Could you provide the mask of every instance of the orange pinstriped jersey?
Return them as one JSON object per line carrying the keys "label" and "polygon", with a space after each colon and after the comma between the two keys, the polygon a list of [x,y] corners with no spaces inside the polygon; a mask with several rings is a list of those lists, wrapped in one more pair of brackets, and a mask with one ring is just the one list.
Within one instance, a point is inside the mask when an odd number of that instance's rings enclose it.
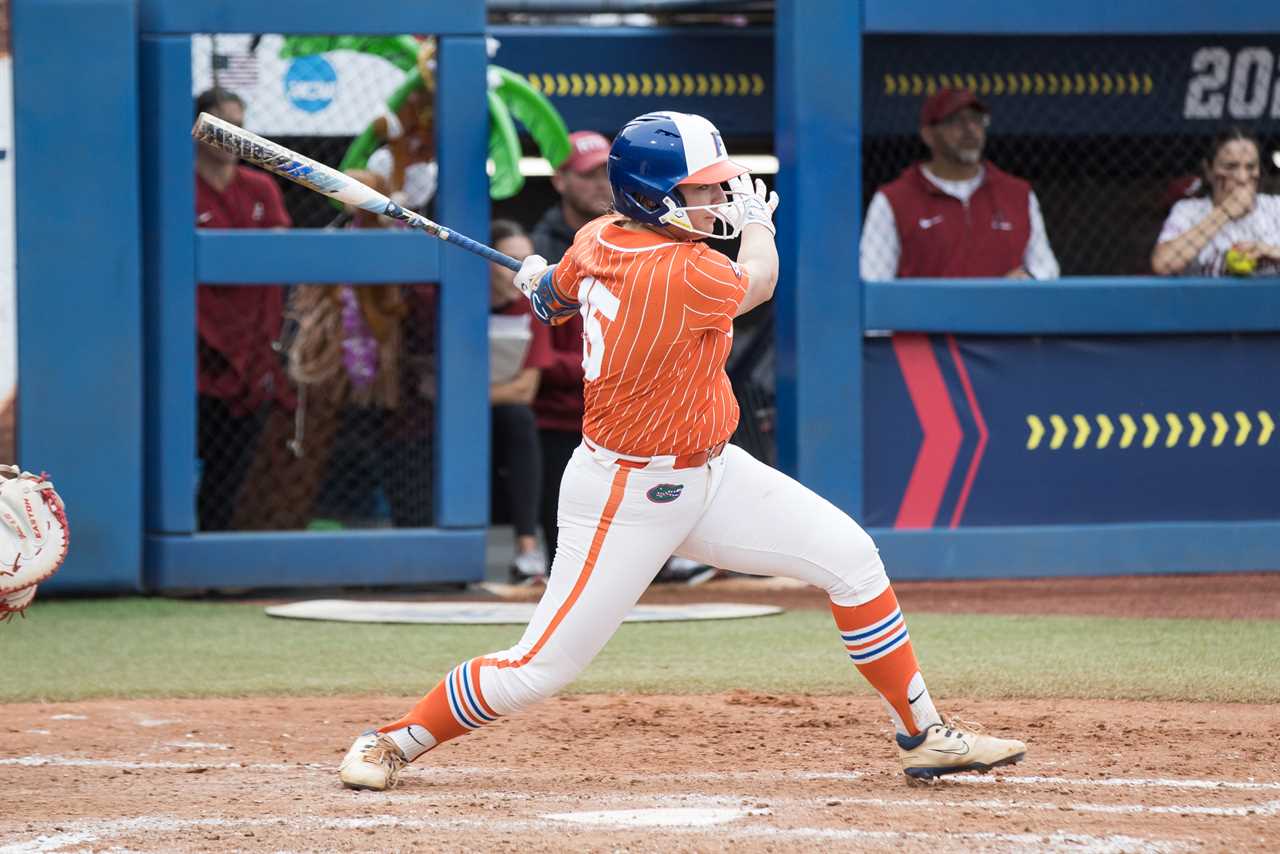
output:
{"label": "orange pinstriped jersey", "polygon": [[604,216],[583,227],[553,275],[556,290],[581,304],[584,321],[585,412],[582,433],[593,442],[616,453],[638,456],[697,453],[728,439],[737,425],[739,410],[724,367],[732,346],[732,321],[749,285],[746,274],[722,254],[700,242],[676,241],[649,231],[633,231],[621,227],[622,217]]}

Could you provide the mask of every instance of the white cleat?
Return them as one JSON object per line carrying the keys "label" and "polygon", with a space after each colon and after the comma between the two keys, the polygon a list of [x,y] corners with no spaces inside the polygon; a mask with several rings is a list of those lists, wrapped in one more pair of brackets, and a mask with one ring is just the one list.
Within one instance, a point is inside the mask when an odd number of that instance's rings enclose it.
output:
{"label": "white cleat", "polygon": [[1004,739],[966,730],[954,724],[937,723],[931,725],[918,735],[913,737],[898,735],[899,756],[905,773],[913,779],[929,780],[943,775],[969,771],[986,772],[997,766],[1013,764],[1023,759],[1026,752],[1025,743],[1015,739]]}
{"label": "white cleat", "polygon": [[394,787],[397,783],[399,772],[408,764],[403,754],[391,739],[384,734],[371,731],[359,736],[342,760],[339,769],[340,780],[346,788],[383,791]]}

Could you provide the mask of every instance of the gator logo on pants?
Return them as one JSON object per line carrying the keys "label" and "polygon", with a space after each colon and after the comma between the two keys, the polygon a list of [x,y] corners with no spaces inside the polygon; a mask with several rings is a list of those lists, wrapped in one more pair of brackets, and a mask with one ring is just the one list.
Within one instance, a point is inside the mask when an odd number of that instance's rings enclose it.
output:
{"label": "gator logo on pants", "polygon": [[647,499],[655,503],[669,503],[677,499],[680,495],[684,487],[684,484],[664,484],[654,486],[646,492]]}

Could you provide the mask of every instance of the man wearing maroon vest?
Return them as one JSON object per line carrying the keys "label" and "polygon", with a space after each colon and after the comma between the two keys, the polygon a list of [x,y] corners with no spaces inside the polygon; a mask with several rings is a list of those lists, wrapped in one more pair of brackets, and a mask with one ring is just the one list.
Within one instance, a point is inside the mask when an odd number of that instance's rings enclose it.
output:
{"label": "man wearing maroon vest", "polygon": [[991,111],[971,91],[943,88],[926,100],[921,111],[921,136],[932,157],[908,167],[898,178],[878,189],[864,219],[860,250],[861,277],[871,281],[905,278],[999,277],[1047,279],[1059,277],[1059,266],[1048,241],[1038,201],[1028,182],[1002,171],[982,157]]}

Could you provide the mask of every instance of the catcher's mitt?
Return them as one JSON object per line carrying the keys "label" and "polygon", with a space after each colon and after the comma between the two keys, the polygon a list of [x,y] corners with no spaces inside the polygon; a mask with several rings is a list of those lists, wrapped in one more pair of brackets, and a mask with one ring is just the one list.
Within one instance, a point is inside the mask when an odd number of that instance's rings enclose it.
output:
{"label": "catcher's mitt", "polygon": [[61,565],[66,556],[69,540],[69,531],[63,503],[46,476],[21,471],[15,466],[0,465],[0,620],[5,620],[29,606],[34,597],[37,584],[51,576]]}

